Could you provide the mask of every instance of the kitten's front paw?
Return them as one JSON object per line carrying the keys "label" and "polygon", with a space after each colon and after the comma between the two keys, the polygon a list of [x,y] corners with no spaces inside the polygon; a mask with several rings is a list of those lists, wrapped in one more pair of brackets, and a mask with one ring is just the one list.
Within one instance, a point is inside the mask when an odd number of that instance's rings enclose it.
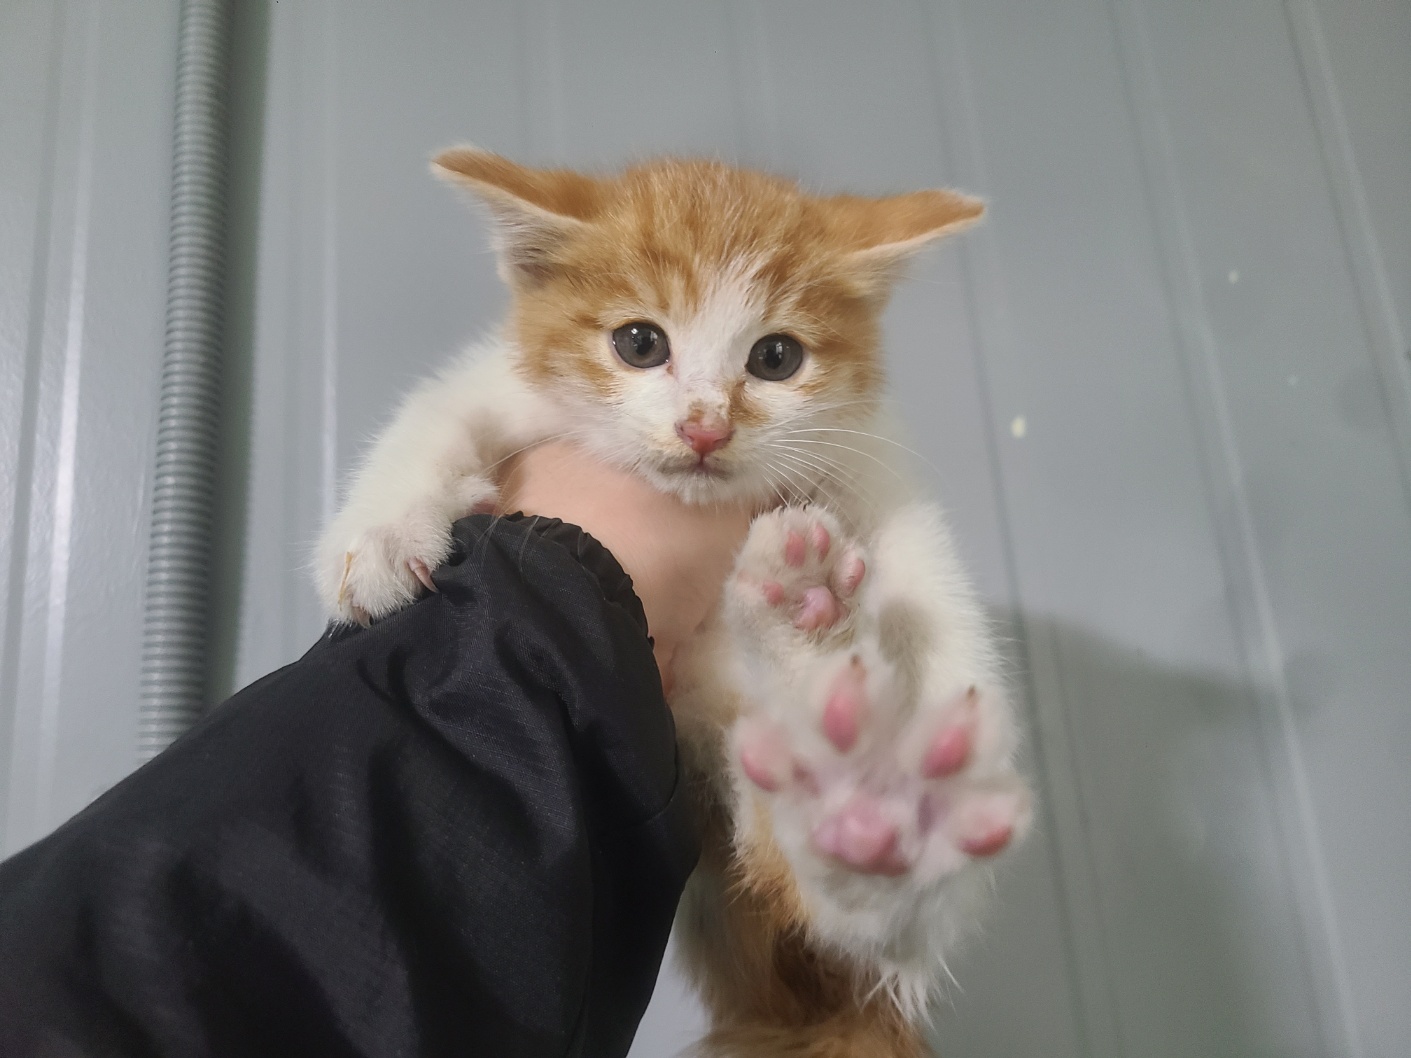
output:
{"label": "kitten's front paw", "polygon": [[[363,625],[411,604],[424,590],[436,591],[430,574],[446,560],[451,546],[451,518],[440,505],[430,505],[403,514],[400,518],[371,525],[360,524],[353,512],[344,512],[329,526],[320,543],[318,557],[319,587],[328,610],[342,620]],[[493,509],[493,498],[480,499],[470,509],[472,513]]]}
{"label": "kitten's front paw", "polygon": [[796,637],[793,632],[814,633],[813,638],[847,631],[856,593],[867,569],[861,550],[846,536],[836,518],[818,508],[783,507],[757,517],[737,562],[735,576],[727,588],[727,602],[736,621],[752,627],[753,631],[770,642],[776,652],[787,652]]}
{"label": "kitten's front paw", "polygon": [[424,588],[432,588],[429,573],[444,561],[450,547],[450,525],[444,521],[434,525],[427,519],[410,519],[347,533],[335,521],[319,547],[319,579],[321,592],[330,611],[344,620],[364,625],[413,602]]}

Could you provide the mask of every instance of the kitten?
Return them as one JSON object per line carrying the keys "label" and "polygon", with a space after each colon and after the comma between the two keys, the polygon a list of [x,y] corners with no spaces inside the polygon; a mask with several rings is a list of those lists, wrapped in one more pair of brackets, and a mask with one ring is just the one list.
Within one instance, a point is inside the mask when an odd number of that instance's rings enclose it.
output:
{"label": "kitten", "polygon": [[687,766],[698,792],[707,847],[678,914],[683,950],[714,1020],[702,1055],[920,1055],[925,1004],[988,891],[988,861],[1027,829],[1030,797],[1013,764],[1018,727],[1000,686],[992,644],[937,510],[907,495],[881,417],[880,314],[901,261],[930,242],[976,222],[982,204],[956,192],[932,190],[881,198],[812,196],[787,180],[704,161],[660,160],[608,177],[529,168],[466,146],[439,155],[433,170],[474,192],[493,212],[500,273],[513,294],[505,329],[412,393],[368,455],[319,547],[320,591],[336,617],[364,622],[411,603],[448,552],[451,521],[495,504],[495,471],[512,453],[549,438],[566,437],[692,502],[742,498],[772,509],[755,521],[717,614],[678,660],[672,702]]}

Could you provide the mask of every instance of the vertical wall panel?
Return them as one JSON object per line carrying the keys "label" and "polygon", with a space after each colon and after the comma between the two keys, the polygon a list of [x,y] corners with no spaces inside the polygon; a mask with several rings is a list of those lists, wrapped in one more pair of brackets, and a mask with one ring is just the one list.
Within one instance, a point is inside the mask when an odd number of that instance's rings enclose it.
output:
{"label": "vertical wall panel", "polygon": [[1088,1053],[1202,1054],[1279,1052],[1310,1037],[1300,976],[1249,975],[1260,963],[1300,964],[1270,792],[1257,770],[1263,741],[1244,690],[1195,427],[1183,395],[1183,369],[1173,338],[1112,13],[1105,4],[1070,4],[1039,10],[992,4],[959,4],[946,30],[963,38],[969,81],[970,160],[998,207],[990,228],[972,240],[978,325],[996,422],[1026,427],[1000,431],[997,443],[1042,750],[1055,763],[1046,773],[1084,1003]]}
{"label": "vertical wall panel", "polygon": [[0,102],[5,130],[0,237],[0,444],[0,495],[6,502],[0,549],[0,609],[0,852],[13,850],[44,834],[133,767],[136,760],[135,719],[150,461],[163,322],[176,4],[77,1],[9,4],[0,17]]}
{"label": "vertical wall panel", "polygon": [[[1411,873],[1411,845],[1386,839],[1400,812],[1370,808],[1354,774],[1376,775],[1379,804],[1411,803],[1411,781],[1404,766],[1411,728],[1405,688],[1411,683],[1405,624],[1411,605],[1411,452],[1400,441],[1411,436],[1405,392],[1386,367],[1377,292],[1360,288],[1376,277],[1357,260],[1368,250],[1348,213],[1344,172],[1326,137],[1332,133],[1315,92],[1337,90],[1314,65],[1308,26],[1300,27],[1281,5],[1243,7],[1214,27],[1166,5],[1149,6],[1154,70],[1164,89],[1174,171],[1209,344],[1204,370],[1228,417],[1223,456],[1248,533],[1248,553],[1267,650],[1270,727],[1278,727],[1294,877],[1307,876],[1303,911],[1330,1045],[1345,1053],[1388,1053],[1411,1032],[1403,999],[1410,984],[1411,911],[1401,879]],[[1252,85],[1238,71],[1251,61],[1265,75]]]}

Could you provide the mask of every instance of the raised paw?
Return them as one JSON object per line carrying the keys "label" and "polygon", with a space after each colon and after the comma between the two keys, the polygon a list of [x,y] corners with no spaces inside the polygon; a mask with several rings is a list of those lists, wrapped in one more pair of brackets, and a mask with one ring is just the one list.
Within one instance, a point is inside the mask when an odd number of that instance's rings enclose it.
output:
{"label": "raised paw", "polygon": [[340,619],[365,625],[409,604],[425,591],[436,591],[431,574],[446,558],[451,546],[450,521],[434,512],[425,512],[383,524],[356,530],[335,520],[320,543],[318,574],[323,596],[330,611]]}
{"label": "raised paw", "polygon": [[970,686],[934,702],[921,702],[907,717],[894,708],[895,683],[882,664],[870,666],[856,653],[842,660],[820,685],[821,698],[802,726],[797,716],[757,713],[741,720],[734,741],[741,771],[772,803],[777,838],[836,870],[862,875],[907,876],[923,886],[1003,851],[1027,825],[1031,808],[1026,784],[994,753],[1003,704],[994,693]]}
{"label": "raised paw", "polygon": [[860,549],[843,531],[836,518],[820,508],[785,507],[757,517],[738,561],[728,597],[736,615],[759,624],[786,624],[804,633],[824,633],[844,623],[867,569]]}
{"label": "raised paw", "polygon": [[339,619],[364,625],[413,603],[420,594],[437,591],[432,574],[445,560],[451,548],[451,527],[456,518],[469,514],[494,512],[497,497],[493,486],[478,478],[457,479],[454,487],[397,501],[378,495],[355,495],[324,532],[319,544],[316,570],[321,594],[330,613]]}

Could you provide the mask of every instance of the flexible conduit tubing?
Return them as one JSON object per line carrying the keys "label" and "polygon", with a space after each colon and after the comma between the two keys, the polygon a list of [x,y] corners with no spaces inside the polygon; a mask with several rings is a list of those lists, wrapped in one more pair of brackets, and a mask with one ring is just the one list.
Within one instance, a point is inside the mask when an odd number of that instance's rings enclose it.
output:
{"label": "flexible conduit tubing", "polygon": [[208,601],[220,400],[224,297],[227,143],[227,101],[232,8],[227,0],[182,0],[177,63],[166,322],[144,611],[138,750],[143,760],[155,755],[193,723],[205,705]]}

